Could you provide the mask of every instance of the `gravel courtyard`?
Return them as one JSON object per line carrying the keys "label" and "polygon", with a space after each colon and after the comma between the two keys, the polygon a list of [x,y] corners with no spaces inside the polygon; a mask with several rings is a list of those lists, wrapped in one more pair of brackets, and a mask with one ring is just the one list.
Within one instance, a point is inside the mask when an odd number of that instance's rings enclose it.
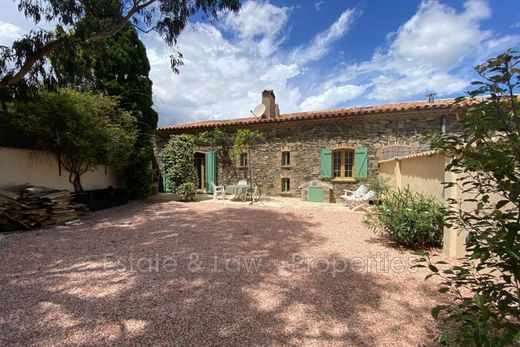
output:
{"label": "gravel courtyard", "polygon": [[275,345],[417,346],[430,344],[434,333],[434,324],[429,311],[440,299],[433,281],[424,281],[425,272],[410,268],[411,252],[399,250],[364,228],[361,222],[363,214],[349,212],[207,203],[182,203],[171,201],[142,201],[95,213],[80,224],[8,235],[0,254],[0,345],[147,345],[166,346],[205,345],[209,346],[226,345],[258,346]]}

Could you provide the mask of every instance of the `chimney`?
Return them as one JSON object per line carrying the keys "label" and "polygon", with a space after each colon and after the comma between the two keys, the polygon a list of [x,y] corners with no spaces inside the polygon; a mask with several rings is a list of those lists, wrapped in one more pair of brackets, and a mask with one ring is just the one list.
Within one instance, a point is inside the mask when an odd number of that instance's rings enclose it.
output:
{"label": "chimney", "polygon": [[429,93],[425,95],[428,97],[428,103],[432,103],[436,102],[434,101],[434,97],[438,94],[431,92],[433,93]]}
{"label": "chimney", "polygon": [[261,117],[268,118],[274,118],[278,116],[279,116],[279,108],[278,104],[275,103],[275,96],[273,90],[264,90],[262,93],[262,103],[265,107],[265,111],[263,116]]}

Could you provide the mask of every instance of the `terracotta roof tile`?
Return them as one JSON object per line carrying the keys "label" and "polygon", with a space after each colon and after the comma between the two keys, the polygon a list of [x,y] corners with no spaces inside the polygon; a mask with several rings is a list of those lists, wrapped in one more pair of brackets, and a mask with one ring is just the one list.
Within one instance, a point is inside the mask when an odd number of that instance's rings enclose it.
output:
{"label": "terracotta roof tile", "polygon": [[275,123],[304,120],[325,119],[361,115],[403,112],[418,110],[448,110],[452,108],[454,99],[443,99],[437,100],[433,103],[425,102],[410,102],[387,104],[363,107],[346,108],[338,109],[283,114],[275,118],[260,118],[252,117],[221,120],[211,120],[160,127],[156,130],[159,132],[168,132],[168,131],[211,128],[219,126],[238,126],[258,124]]}

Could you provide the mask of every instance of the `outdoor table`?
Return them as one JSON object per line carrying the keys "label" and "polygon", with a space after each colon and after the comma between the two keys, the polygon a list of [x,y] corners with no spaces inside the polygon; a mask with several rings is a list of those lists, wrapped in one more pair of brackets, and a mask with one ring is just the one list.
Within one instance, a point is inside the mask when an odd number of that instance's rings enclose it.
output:
{"label": "outdoor table", "polygon": [[244,202],[248,189],[251,187],[248,185],[227,185],[229,186],[225,186],[225,190],[226,194],[230,194],[235,196],[236,197],[240,197]]}

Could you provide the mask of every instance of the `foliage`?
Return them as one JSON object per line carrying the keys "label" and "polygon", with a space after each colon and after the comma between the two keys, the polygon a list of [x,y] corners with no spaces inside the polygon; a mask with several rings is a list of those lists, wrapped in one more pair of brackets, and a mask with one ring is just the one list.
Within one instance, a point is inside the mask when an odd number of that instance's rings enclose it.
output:
{"label": "foliage", "polygon": [[366,215],[364,222],[367,226],[375,232],[387,233],[391,239],[402,245],[413,248],[418,248],[426,246],[441,246],[444,225],[445,207],[432,196],[428,196],[413,192],[408,189],[397,189],[393,190],[389,190],[381,195],[382,205],[374,205],[374,210]]}
{"label": "foliage", "polygon": [[258,131],[254,131],[247,129],[237,131],[234,137],[234,141],[232,150],[232,154],[235,158],[242,153],[249,152],[257,147],[258,142],[263,139],[263,134]]}
{"label": "foliage", "polygon": [[181,201],[192,201],[194,198],[196,194],[196,184],[193,182],[185,182],[181,184],[180,184],[178,188],[176,189],[176,193],[179,197]]}
{"label": "foliage", "polygon": [[[128,195],[132,199],[136,199],[143,198],[149,195],[149,187],[152,177],[150,166],[153,156],[153,144],[151,134],[147,133],[143,134],[142,130],[138,129],[138,132],[135,143],[131,151],[128,162],[123,169],[122,178],[124,180]],[[137,127],[139,128],[139,122]]]}
{"label": "foliage", "polygon": [[230,141],[233,139],[231,134],[217,127],[210,131],[205,131],[198,134],[194,136],[194,140],[197,145],[207,146],[211,148],[211,150],[217,152],[217,153],[224,152],[228,149],[230,145]]}
{"label": "foliage", "polygon": [[232,149],[232,155],[235,159],[238,156],[243,153],[247,153],[248,168],[249,176],[249,183],[252,189],[253,181],[253,175],[254,167],[252,163],[251,151],[257,148],[258,144],[264,137],[262,133],[258,131],[254,131],[247,129],[241,129],[236,132],[234,137],[234,141]]}
{"label": "foliage", "polygon": [[75,191],[82,191],[80,176],[94,168],[99,164],[121,167],[125,165],[136,138],[135,119],[131,114],[118,108],[118,99],[100,94],[74,91],[69,89],[61,89],[56,92],[43,92],[37,98],[26,101],[19,101],[13,104],[10,121],[14,128],[26,136],[31,137],[36,148],[47,150],[55,153],[62,166],[69,172],[69,180],[74,186]]}
{"label": "foliage", "polygon": [[[0,46],[0,91],[5,99],[5,90],[20,82],[25,83],[24,78],[27,74],[29,81],[38,83],[38,76],[45,75],[49,72],[46,68],[46,58],[57,49],[61,47],[71,47],[80,42],[95,42],[114,36],[130,24],[146,32],[155,31],[171,46],[176,43],[178,37],[192,16],[201,16],[205,18],[217,18],[217,14],[227,10],[238,11],[240,7],[239,0],[209,0],[201,1],[179,0],[115,0],[105,1],[95,0],[73,1],[29,0],[19,0],[18,5],[19,11],[40,28],[25,35],[14,43],[11,47]],[[182,61],[182,55],[178,53],[170,57],[171,65],[175,72]],[[42,21],[55,23],[56,30],[44,30],[41,25]],[[110,2],[117,9],[117,13],[111,12],[107,16],[107,7],[99,4]],[[88,17],[88,21],[83,20]]]}
{"label": "foliage", "polygon": [[367,178],[367,179],[361,181],[368,186],[369,190],[373,191],[379,196],[384,193],[388,191],[389,187],[388,184],[388,180],[383,177],[380,175],[372,175]]}
{"label": "foliage", "polygon": [[195,146],[193,136],[184,134],[171,136],[163,151],[163,160],[165,167],[165,178],[171,190],[180,197],[182,201],[192,201],[196,194],[197,178],[194,163],[194,152]]}
{"label": "foliage", "polygon": [[[432,274],[442,278],[440,291],[452,293],[454,301],[451,305],[440,305],[432,310],[433,316],[439,321],[441,330],[439,340],[449,345],[470,346],[502,346],[520,344],[520,236],[520,117],[516,90],[520,82],[518,65],[520,57],[511,50],[476,67],[482,81],[472,82],[475,89],[468,93],[470,98],[459,98],[456,105],[458,109],[463,133],[456,136],[442,136],[433,138],[432,147],[442,151],[453,158],[447,169],[457,174],[457,181],[445,184],[449,187],[457,186],[464,196],[473,197],[462,201],[468,207],[459,211],[458,207],[461,201],[451,201],[454,211],[449,220],[458,230],[466,230],[469,234],[466,240],[466,254],[459,265],[441,270],[428,259]],[[486,99],[475,99],[480,95],[486,95]]]}
{"label": "foliage", "polygon": [[[77,44],[58,48],[50,56],[51,63],[54,73],[46,83],[52,88],[59,86],[69,86],[86,90],[98,91],[119,97],[120,107],[131,112],[137,119],[138,136],[128,162],[122,172],[122,177],[126,185],[128,193],[131,198],[147,197],[151,175],[149,171],[150,162],[153,157],[153,144],[152,140],[157,123],[158,117],[152,106],[152,82],[149,78],[150,65],[146,53],[145,47],[138,36],[135,28],[127,24],[119,33],[114,36],[101,41],[87,42],[81,42]],[[106,17],[116,16],[120,12],[116,1],[98,1],[96,7],[105,9],[102,13]],[[92,20],[88,14],[82,19],[81,24],[85,27],[91,24]]]}

